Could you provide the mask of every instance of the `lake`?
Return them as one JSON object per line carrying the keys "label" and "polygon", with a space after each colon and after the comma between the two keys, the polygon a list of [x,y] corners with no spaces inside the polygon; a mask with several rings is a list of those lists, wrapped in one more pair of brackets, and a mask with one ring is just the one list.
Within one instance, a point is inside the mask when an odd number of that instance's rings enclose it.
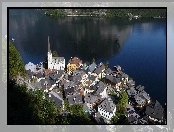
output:
{"label": "lake", "polygon": [[89,61],[91,62],[94,57],[97,63],[104,62],[108,60],[110,69],[111,68],[116,65],[120,65],[129,76],[133,78],[136,83],[136,86],[140,84],[145,86],[145,91],[151,96],[153,100],[158,100],[163,106],[166,102],[167,83],[166,80],[166,43],[166,20],[160,19],[132,20],[132,21],[115,18],[116,19],[110,19],[91,17],[71,17],[57,18],[57,19],[45,16],[42,12],[32,9],[10,9],[9,16],[9,39],[13,38],[15,39],[14,43],[22,58],[25,64],[31,61],[36,64],[45,60],[48,49],[48,36],[50,37],[51,51],[56,50],[59,56],[65,57],[67,63],[70,57],[76,56],[85,61]]}

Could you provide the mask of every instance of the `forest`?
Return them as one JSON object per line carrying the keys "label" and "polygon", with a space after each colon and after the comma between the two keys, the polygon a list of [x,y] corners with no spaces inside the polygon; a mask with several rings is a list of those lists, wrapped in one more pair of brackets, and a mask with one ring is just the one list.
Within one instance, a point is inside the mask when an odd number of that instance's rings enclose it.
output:
{"label": "forest", "polygon": [[159,17],[162,18],[166,18],[166,9],[155,9],[157,8],[151,9],[119,9],[87,9],[76,9],[72,8],[74,9],[45,9],[45,14],[51,16],[57,17],[71,15],[85,15],[96,16],[100,17],[113,18],[117,17],[126,18],[131,17],[127,14],[131,13],[134,16],[140,16],[142,18],[152,18],[161,16]]}

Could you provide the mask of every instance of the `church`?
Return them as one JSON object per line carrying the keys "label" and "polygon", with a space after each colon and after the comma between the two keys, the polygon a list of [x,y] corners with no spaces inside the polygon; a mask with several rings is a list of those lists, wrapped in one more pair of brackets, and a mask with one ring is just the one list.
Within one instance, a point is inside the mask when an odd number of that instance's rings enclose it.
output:
{"label": "church", "polygon": [[65,58],[63,57],[53,57],[50,49],[49,36],[48,37],[48,51],[47,56],[48,64],[47,62],[48,66],[48,69],[63,70],[65,69]]}

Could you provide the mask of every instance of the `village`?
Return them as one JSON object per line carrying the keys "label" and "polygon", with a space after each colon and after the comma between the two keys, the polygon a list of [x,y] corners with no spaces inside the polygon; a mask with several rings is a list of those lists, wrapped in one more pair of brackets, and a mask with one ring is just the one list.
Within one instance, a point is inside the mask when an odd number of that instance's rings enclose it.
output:
{"label": "village", "polygon": [[49,37],[48,38],[47,68],[44,69],[43,62],[36,65],[31,62],[25,65],[25,68],[28,76],[25,78],[19,78],[18,82],[26,84],[29,90],[42,89],[44,90],[46,96],[52,100],[56,103],[58,107],[62,109],[62,114],[66,114],[66,110],[64,108],[64,100],[68,101],[69,105],[78,104],[82,104],[85,113],[92,117],[98,124],[111,124],[111,120],[115,114],[117,110],[117,99],[113,98],[113,94],[119,97],[121,92],[124,91],[128,94],[128,102],[126,105],[126,111],[125,118],[127,118],[130,124],[161,124],[166,121],[164,115],[164,109],[158,101],[153,101],[148,93],[146,93],[144,86],[139,85],[135,84],[135,81],[122,71],[122,68],[118,65],[113,67],[113,69],[110,68],[103,63],[96,64],[94,61],[93,63],[87,62],[83,62],[80,58],[76,57],[71,57],[66,66],[64,57],[53,57],[52,53],[50,48]]}

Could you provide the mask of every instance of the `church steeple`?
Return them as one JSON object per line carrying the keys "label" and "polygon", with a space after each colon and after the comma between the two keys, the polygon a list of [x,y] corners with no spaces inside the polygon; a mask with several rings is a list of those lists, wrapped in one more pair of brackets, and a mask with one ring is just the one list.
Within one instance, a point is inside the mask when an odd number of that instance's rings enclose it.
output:
{"label": "church steeple", "polygon": [[51,53],[49,40],[49,35],[48,38],[48,52]]}

